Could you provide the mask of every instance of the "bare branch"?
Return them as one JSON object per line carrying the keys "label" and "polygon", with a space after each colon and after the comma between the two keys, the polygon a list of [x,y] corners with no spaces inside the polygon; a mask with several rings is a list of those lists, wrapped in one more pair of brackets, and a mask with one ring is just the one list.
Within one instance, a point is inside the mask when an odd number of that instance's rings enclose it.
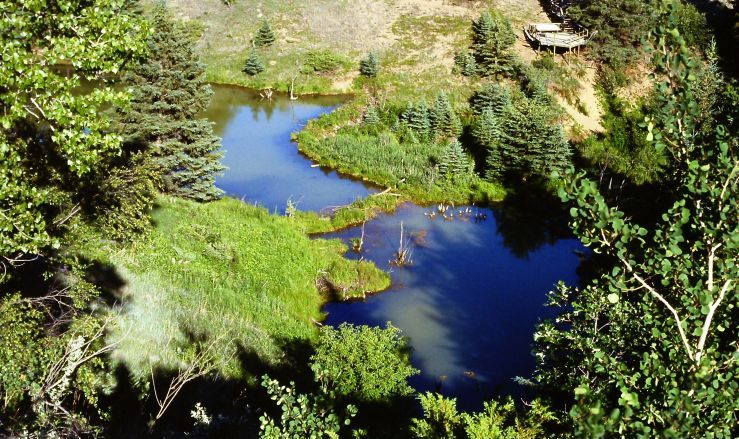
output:
{"label": "bare branch", "polygon": [[716,301],[711,303],[708,314],[705,319],[700,338],[697,347],[695,362],[699,363],[701,359],[707,338],[712,321],[714,313],[721,303],[732,282],[731,280],[726,280]]}
{"label": "bare branch", "polygon": [[694,357],[686,335],[683,328],[681,319],[676,309],[658,292],[651,286],[640,276],[636,273],[630,263],[624,259],[620,258],[622,262],[635,279],[656,298],[667,307],[667,308],[672,314],[676,321],[680,337],[683,345],[689,357],[692,361]]}

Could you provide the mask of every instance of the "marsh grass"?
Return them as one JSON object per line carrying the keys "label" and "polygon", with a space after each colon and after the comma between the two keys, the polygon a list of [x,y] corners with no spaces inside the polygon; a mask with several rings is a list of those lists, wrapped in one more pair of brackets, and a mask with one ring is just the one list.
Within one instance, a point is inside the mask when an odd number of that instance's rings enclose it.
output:
{"label": "marsh grass", "polygon": [[[501,200],[506,193],[500,185],[485,181],[473,174],[450,179],[440,175],[438,165],[446,147],[444,142],[399,140],[397,134],[385,126],[369,129],[358,122],[363,112],[362,101],[358,100],[347,105],[332,113],[309,122],[306,128],[295,137],[302,152],[315,161],[349,175],[361,178],[381,186],[392,189],[406,198],[422,204],[434,203],[438,201],[464,203],[473,202],[484,203]],[[381,117],[392,119],[398,119],[393,115]]]}
{"label": "marsh grass", "polygon": [[[241,374],[241,367],[233,358],[233,349],[251,352],[267,363],[280,361],[285,343],[311,341],[316,334],[315,324],[322,319],[321,305],[328,299],[344,299],[364,296],[368,293],[383,290],[389,286],[389,276],[367,261],[350,261],[342,256],[348,248],[338,240],[310,239],[305,232],[307,226],[298,219],[272,216],[265,210],[230,199],[204,204],[161,198],[153,216],[156,226],[153,232],[140,242],[114,252],[109,258],[124,281],[122,317],[114,338],[127,335],[114,355],[140,376],[145,375],[151,366],[170,369],[178,366],[189,339],[193,334],[213,338],[227,332],[234,336],[223,340],[219,350],[222,354],[221,372],[233,377]],[[326,281],[331,289],[320,288]]]}

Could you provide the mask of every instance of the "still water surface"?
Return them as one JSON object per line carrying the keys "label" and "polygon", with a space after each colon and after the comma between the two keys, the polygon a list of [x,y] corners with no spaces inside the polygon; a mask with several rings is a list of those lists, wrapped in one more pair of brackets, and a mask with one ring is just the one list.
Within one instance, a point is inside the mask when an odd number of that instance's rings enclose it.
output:
{"label": "still water surface", "polygon": [[[365,225],[365,249],[361,254],[349,253],[347,257],[371,259],[381,268],[390,270],[393,282],[390,290],[361,301],[327,304],[327,324],[336,325],[345,322],[383,326],[389,321],[410,338],[413,365],[423,372],[411,381],[418,390],[437,390],[458,398],[462,409],[477,409],[485,399],[498,394],[521,394],[523,389],[512,380],[517,376],[529,377],[535,364],[531,351],[532,334],[537,321],[552,314],[544,305],[546,294],[559,279],[576,285],[582,245],[568,234],[556,206],[542,205],[536,195],[491,208],[465,206],[453,208],[455,220],[442,220],[435,207],[403,206],[394,214],[381,216]],[[290,133],[298,130],[310,119],[330,111],[344,100],[335,97],[305,98],[293,102],[280,96],[270,102],[242,89],[219,86],[206,116],[212,120],[226,150],[224,162],[229,168],[217,184],[229,194],[282,212],[288,199],[298,202],[298,208],[316,210],[347,203],[376,191],[359,182],[317,167],[297,152],[296,145],[290,142]],[[400,268],[388,264],[398,247],[401,221],[412,242],[412,265]],[[348,240],[361,234],[360,228],[356,227],[326,236]]]}

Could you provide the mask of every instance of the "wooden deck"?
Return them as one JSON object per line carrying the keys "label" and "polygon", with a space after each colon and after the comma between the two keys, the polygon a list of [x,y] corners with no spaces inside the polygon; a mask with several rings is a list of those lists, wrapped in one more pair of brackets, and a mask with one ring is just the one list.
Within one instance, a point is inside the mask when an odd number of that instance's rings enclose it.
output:
{"label": "wooden deck", "polygon": [[533,23],[522,28],[527,39],[539,47],[550,47],[554,49],[561,48],[568,50],[576,49],[587,44],[593,34],[590,34],[587,29],[578,30],[555,23]]}

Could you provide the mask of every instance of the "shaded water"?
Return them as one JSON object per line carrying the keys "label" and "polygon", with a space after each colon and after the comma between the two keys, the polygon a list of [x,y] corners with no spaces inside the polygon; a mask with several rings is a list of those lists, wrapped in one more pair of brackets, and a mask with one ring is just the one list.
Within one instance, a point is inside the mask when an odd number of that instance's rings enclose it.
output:
{"label": "shaded water", "polygon": [[[413,364],[423,372],[411,381],[418,390],[441,390],[443,394],[458,397],[462,409],[478,409],[484,400],[499,394],[521,394],[523,389],[512,381],[515,376],[529,377],[535,366],[531,353],[532,335],[537,322],[552,312],[543,306],[546,294],[558,280],[577,284],[578,252],[584,248],[577,240],[569,237],[557,203],[544,204],[539,193],[518,200],[512,199],[495,208],[455,207],[455,220],[442,220],[435,207],[403,206],[393,215],[385,215],[365,224],[365,248],[361,254],[350,253],[346,256],[373,260],[379,267],[391,270],[393,285],[389,291],[359,301],[326,305],[327,323],[333,325],[345,322],[383,326],[389,320],[410,338]],[[338,98],[303,98],[292,102],[280,96],[270,103],[243,89],[215,87],[215,96],[206,116],[216,123],[216,132],[222,136],[226,153],[224,161],[229,168],[217,184],[228,193],[282,212],[288,198],[297,201],[300,209],[320,210],[329,206],[350,203],[356,196],[365,196],[375,190],[333,172],[313,167],[290,140],[290,133],[300,129],[308,119],[330,111],[342,101]],[[412,266],[392,267],[389,263],[398,247],[401,220],[412,243]],[[360,235],[360,228],[356,227],[327,236],[347,240]],[[459,210],[470,210],[461,216]]]}

